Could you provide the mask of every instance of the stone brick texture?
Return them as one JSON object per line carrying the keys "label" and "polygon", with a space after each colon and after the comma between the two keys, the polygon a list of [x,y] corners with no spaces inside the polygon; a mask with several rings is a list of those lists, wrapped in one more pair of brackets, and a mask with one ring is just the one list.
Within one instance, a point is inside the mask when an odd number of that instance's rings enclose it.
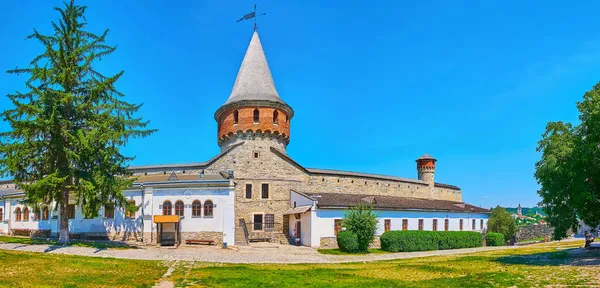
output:
{"label": "stone brick texture", "polygon": [[[275,232],[253,231],[251,224],[247,227],[251,237],[269,237],[276,241],[282,237],[284,230],[283,213],[290,208],[290,190],[311,193],[327,192],[332,193],[344,193],[412,197],[428,199],[437,199],[453,201],[462,201],[462,192],[456,189],[435,187],[424,183],[418,183],[353,176],[319,175],[307,173],[304,169],[273,153],[269,147],[274,147],[285,153],[286,143],[282,142],[280,138],[262,134],[238,134],[231,139],[232,143],[245,143],[234,148],[228,153],[203,169],[208,174],[214,174],[224,171],[234,170],[235,196],[235,212],[236,226],[239,222],[238,219],[243,218],[248,223],[252,223],[254,214],[275,214]],[[269,194],[267,198],[263,198],[261,194],[261,187],[263,183],[269,184]],[[252,184],[252,193],[251,198],[246,198],[246,184]],[[193,170],[185,170],[188,174],[201,172]],[[158,171],[153,173],[171,173],[172,171]],[[255,152],[258,152],[258,158],[255,158]],[[173,171],[178,174],[184,171]]]}
{"label": "stone brick texture", "polygon": [[555,229],[546,224],[535,225],[531,224],[530,225],[518,226],[519,230],[517,232],[515,237],[517,242],[524,240],[533,239],[541,237],[547,237],[548,239],[552,239],[552,235]]}
{"label": "stone brick texture", "polygon": [[[339,248],[336,237],[321,237],[320,240],[320,248],[327,249],[334,249]],[[380,236],[375,236],[374,240],[373,241],[369,246],[369,248],[379,248],[381,247]]]}

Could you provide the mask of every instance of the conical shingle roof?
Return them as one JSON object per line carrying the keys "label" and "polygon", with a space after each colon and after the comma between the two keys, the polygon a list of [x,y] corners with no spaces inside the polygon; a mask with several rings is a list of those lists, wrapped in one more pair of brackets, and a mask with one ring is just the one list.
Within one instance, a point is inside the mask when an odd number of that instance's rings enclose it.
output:
{"label": "conical shingle roof", "polygon": [[253,35],[240,68],[230,96],[225,103],[226,104],[247,100],[263,100],[284,103],[279,96],[274,83],[261,43],[258,33],[255,31]]}
{"label": "conical shingle roof", "polygon": [[272,106],[280,107],[289,112],[290,119],[293,115],[293,109],[280,98],[275,86],[269,67],[258,33],[254,32],[239,70],[231,93],[228,99],[215,113],[215,118],[228,107],[247,104],[249,105]]}

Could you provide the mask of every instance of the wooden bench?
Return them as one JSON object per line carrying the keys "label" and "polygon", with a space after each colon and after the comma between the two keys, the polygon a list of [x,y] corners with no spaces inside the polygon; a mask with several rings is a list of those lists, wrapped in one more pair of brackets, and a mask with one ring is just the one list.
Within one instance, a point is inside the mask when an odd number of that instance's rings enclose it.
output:
{"label": "wooden bench", "polygon": [[249,238],[248,241],[251,242],[271,242],[271,239],[269,238]]}
{"label": "wooden bench", "polygon": [[192,239],[188,239],[184,242],[188,245],[194,244],[207,245],[215,245],[215,241],[214,240],[210,240]]}

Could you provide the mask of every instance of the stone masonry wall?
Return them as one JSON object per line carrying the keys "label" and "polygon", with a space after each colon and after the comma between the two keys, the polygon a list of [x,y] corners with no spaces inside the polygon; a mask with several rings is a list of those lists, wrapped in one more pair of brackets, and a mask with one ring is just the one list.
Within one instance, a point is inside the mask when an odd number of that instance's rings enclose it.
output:
{"label": "stone masonry wall", "polygon": [[541,237],[547,237],[552,240],[552,235],[555,229],[546,224],[543,225],[526,225],[518,227],[519,229],[516,234],[516,238],[517,242],[524,240],[533,239]]}

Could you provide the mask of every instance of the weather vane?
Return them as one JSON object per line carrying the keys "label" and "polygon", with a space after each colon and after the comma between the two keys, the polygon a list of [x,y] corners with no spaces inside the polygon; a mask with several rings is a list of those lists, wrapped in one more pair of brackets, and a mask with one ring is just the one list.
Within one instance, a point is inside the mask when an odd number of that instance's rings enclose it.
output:
{"label": "weather vane", "polygon": [[257,6],[255,3],[254,7],[254,11],[243,16],[243,17],[236,21],[236,22],[240,22],[244,20],[247,20],[254,19],[254,31],[257,31],[257,25],[256,21],[258,17],[259,16],[263,16],[267,13],[257,14]]}

